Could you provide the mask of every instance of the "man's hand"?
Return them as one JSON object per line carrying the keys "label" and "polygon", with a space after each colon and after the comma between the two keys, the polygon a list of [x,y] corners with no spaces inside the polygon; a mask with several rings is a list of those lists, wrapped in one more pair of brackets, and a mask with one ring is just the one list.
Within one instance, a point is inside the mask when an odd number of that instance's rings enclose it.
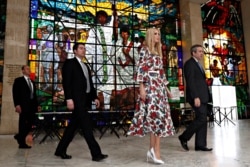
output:
{"label": "man's hand", "polygon": [[40,112],[42,111],[42,107],[40,106],[38,106],[38,110],[37,108],[38,112]]}
{"label": "man's hand", "polygon": [[95,99],[96,108],[99,108],[100,107],[100,103],[99,99]]}
{"label": "man's hand", "polygon": [[21,107],[22,106],[18,105],[15,107],[15,111],[20,114],[22,111]]}
{"label": "man's hand", "polygon": [[67,106],[68,110],[74,110],[74,103],[72,99],[68,99],[70,100],[67,100]]}
{"label": "man's hand", "polygon": [[199,98],[195,98],[194,101],[195,108],[196,107],[200,107],[201,103]]}

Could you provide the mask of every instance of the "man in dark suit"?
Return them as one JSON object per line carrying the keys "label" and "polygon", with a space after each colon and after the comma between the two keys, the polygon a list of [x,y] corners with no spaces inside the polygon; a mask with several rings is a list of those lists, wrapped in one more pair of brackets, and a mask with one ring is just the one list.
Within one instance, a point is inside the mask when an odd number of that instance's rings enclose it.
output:
{"label": "man in dark suit", "polygon": [[55,154],[56,156],[60,156],[63,159],[71,159],[72,157],[66,154],[67,148],[72,140],[78,127],[80,128],[87,143],[90,150],[93,161],[101,161],[109,156],[102,154],[100,147],[93,135],[91,119],[88,110],[91,109],[92,102],[93,100],[98,108],[100,104],[97,95],[95,88],[93,87],[93,83],[91,79],[91,73],[89,68],[87,64],[83,63],[82,60],[85,59],[85,53],[86,51],[84,43],[76,43],[73,47],[73,51],[76,56],[72,59],[67,59],[64,64],[62,70],[62,76],[63,80],[62,82],[65,95],[65,99],[68,109],[72,111],[72,117],[69,124],[66,128],[64,132],[63,136],[57,147]]}
{"label": "man in dark suit", "polygon": [[179,137],[182,146],[187,152],[189,149],[187,143],[195,132],[195,151],[212,151],[212,148],[207,148],[207,104],[209,100],[209,90],[206,81],[205,73],[202,67],[199,62],[203,57],[204,53],[203,48],[201,45],[196,44],[191,47],[190,51],[192,56],[184,65],[184,74],[186,82],[186,100],[192,107],[195,112],[195,117],[193,121]]}
{"label": "man in dark suit", "polygon": [[30,70],[29,66],[25,65],[23,67],[22,65],[22,70],[23,76],[15,79],[14,82],[12,91],[14,104],[16,113],[19,113],[19,126],[18,133],[14,137],[17,141],[19,145],[19,148],[32,148],[26,144],[26,137],[31,130],[35,119],[35,114],[38,110],[39,108],[37,100],[36,91],[36,87],[32,80],[31,82],[29,75],[30,75]]}

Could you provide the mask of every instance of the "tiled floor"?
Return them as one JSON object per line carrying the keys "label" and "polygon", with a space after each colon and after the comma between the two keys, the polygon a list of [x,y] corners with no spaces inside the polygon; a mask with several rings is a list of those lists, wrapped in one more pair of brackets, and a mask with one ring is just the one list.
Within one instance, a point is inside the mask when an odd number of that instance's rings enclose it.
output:
{"label": "tiled floor", "polygon": [[[3,167],[79,167],[95,167],[99,166],[106,167],[118,167],[129,166],[138,167],[157,166],[152,163],[147,163],[146,158],[146,153],[148,149],[149,141],[149,135],[143,138],[135,137],[127,137],[123,136],[119,139],[113,134],[106,133],[99,141],[99,134],[97,131],[95,134],[104,154],[109,154],[109,158],[101,162],[95,162],[91,161],[90,154],[84,139],[78,134],[70,145],[67,153],[74,157],[70,160],[63,160],[53,155],[58,142],[58,138],[49,138],[43,143],[39,145],[39,140],[42,140],[42,135],[35,140],[32,148],[27,150],[19,149],[17,148],[17,144],[12,135],[0,135],[0,166]],[[208,128],[208,147],[213,147],[213,152],[198,152],[194,151],[194,136],[189,143],[190,152],[185,152],[183,151],[178,140],[178,134],[172,137],[162,138],[161,147],[162,158],[165,162],[165,164],[160,166],[175,167],[250,167],[250,120],[238,120],[235,127],[232,123],[226,124],[222,123],[222,127],[216,126]],[[180,132],[184,129],[180,129]]]}

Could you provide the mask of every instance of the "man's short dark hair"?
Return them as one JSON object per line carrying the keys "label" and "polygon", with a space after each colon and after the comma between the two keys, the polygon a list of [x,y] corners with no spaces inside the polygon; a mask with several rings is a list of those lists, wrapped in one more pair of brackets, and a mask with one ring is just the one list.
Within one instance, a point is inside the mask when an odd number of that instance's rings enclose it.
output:
{"label": "man's short dark hair", "polygon": [[79,45],[84,45],[85,47],[85,43],[78,43],[78,42],[74,44],[73,47],[73,51],[78,49]]}
{"label": "man's short dark hair", "polygon": [[199,44],[196,44],[194,45],[190,48],[190,52],[192,56],[194,51],[195,52],[198,50],[196,49],[200,47],[203,48],[203,46]]}

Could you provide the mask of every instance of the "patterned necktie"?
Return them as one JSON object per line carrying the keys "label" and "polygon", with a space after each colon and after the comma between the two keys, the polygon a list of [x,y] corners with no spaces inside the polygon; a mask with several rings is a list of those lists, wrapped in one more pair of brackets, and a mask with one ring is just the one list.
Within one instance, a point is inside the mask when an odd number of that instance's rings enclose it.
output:
{"label": "patterned necktie", "polygon": [[32,83],[30,79],[31,78],[27,78],[28,85],[30,89],[30,98],[33,99],[33,90]]}
{"label": "patterned necktie", "polygon": [[81,62],[81,64],[84,74],[85,77],[87,82],[87,86],[86,93],[89,93],[90,92],[90,88],[89,75],[87,67],[85,63],[83,62]]}

